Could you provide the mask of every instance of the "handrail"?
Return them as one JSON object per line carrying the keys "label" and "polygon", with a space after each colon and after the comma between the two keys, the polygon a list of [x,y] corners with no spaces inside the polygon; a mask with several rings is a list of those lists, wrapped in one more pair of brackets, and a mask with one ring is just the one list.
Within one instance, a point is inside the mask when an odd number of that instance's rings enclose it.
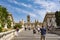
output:
{"label": "handrail", "polygon": [[[0,40],[11,40],[15,35],[16,30],[13,30],[9,31],[0,33]],[[20,32],[25,28],[23,28],[18,31]]]}
{"label": "handrail", "polygon": [[0,33],[0,38],[2,38],[2,37],[7,35],[13,32],[15,32],[15,30],[11,30],[13,31],[9,31]]}

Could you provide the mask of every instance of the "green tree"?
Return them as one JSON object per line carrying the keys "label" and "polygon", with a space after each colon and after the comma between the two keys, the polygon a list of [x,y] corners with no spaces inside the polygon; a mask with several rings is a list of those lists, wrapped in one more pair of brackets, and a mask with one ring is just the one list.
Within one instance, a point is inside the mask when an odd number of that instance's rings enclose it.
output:
{"label": "green tree", "polygon": [[11,20],[9,19],[7,19],[7,25],[8,23],[7,27],[10,28],[11,28]]}
{"label": "green tree", "polygon": [[18,24],[17,23],[14,27],[15,30],[17,27],[19,28],[22,28],[22,25]]}
{"label": "green tree", "polygon": [[60,11],[56,11],[55,13],[56,21],[57,25],[60,26]]}
{"label": "green tree", "polygon": [[4,25],[7,21],[8,13],[6,8],[0,5],[0,22],[2,25],[3,28],[4,26]]}
{"label": "green tree", "polygon": [[0,32],[2,32],[2,27],[0,27]]}

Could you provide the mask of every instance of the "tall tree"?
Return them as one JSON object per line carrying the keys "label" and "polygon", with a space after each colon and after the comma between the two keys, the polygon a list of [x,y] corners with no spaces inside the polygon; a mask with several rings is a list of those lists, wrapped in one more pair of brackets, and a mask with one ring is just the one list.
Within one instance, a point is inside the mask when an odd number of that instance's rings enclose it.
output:
{"label": "tall tree", "polygon": [[60,26],[60,11],[56,11],[55,13],[56,21],[57,25]]}
{"label": "tall tree", "polygon": [[0,22],[2,25],[3,27],[6,21],[7,22],[8,13],[6,8],[0,5]]}
{"label": "tall tree", "polygon": [[11,28],[11,20],[9,19],[7,19],[7,25],[8,23],[7,27],[10,28]]}
{"label": "tall tree", "polygon": [[16,23],[14,27],[15,30],[17,27],[19,28],[22,28],[22,25],[18,23]]}

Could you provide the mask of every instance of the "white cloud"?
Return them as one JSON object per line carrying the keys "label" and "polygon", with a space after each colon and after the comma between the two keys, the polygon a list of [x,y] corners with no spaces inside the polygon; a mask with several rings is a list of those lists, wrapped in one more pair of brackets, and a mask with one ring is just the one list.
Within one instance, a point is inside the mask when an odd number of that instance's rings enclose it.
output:
{"label": "white cloud", "polygon": [[29,15],[35,17],[36,19],[36,15],[33,13],[29,13]]}
{"label": "white cloud", "polygon": [[[53,11],[60,10],[60,6],[58,4],[60,3],[56,3],[51,1],[49,2],[50,1],[40,0],[35,0],[34,3],[36,3],[40,5],[46,9],[46,11],[50,12]],[[35,10],[31,4],[27,4],[19,2],[18,2],[15,0],[8,0],[9,2],[14,3],[20,6],[21,5],[26,6],[24,7],[33,8],[31,9]],[[58,1],[60,0],[56,0]],[[58,6],[59,6],[59,7],[58,8]]]}
{"label": "white cloud", "polygon": [[37,18],[35,19],[37,19],[41,22],[43,22],[44,16],[45,18],[46,10],[36,10]]}
{"label": "white cloud", "polygon": [[23,6],[31,8],[32,6],[32,5],[19,2],[15,0],[8,0],[8,2],[14,3],[20,6],[20,5],[24,5]]}
{"label": "white cloud", "polygon": [[31,12],[26,11],[19,8],[15,8],[16,10],[16,11],[25,13],[31,16],[32,17],[36,18],[36,14],[35,14]]}
{"label": "white cloud", "polygon": [[[4,5],[9,8],[14,9],[14,11],[17,11],[18,13],[21,12],[25,13],[31,16],[32,17],[36,18],[37,14],[36,16],[34,13],[26,11],[16,7],[9,5]],[[14,3],[19,4],[17,2]],[[23,5],[25,5],[24,3]],[[12,1],[11,0],[11,2],[12,2]],[[26,4],[26,6],[27,6],[27,5]]]}
{"label": "white cloud", "polygon": [[[5,5],[11,8],[18,13],[22,12],[26,14],[32,16],[30,17],[37,18],[35,17],[38,16],[33,13],[26,11],[16,7],[14,7],[10,5]],[[17,19],[14,20],[18,22],[20,21],[18,19],[17,21],[18,17],[18,15],[17,17],[16,15]]]}
{"label": "white cloud", "polygon": [[58,7],[58,3],[52,2],[53,1],[48,2],[50,1],[39,0],[35,0],[34,3],[36,3],[42,6],[47,10],[45,11],[50,11],[48,12],[53,11],[60,10],[60,7]]}
{"label": "white cloud", "polygon": [[35,9],[36,13],[40,15],[40,19],[38,20],[43,21],[44,17],[47,12],[54,12],[58,10],[60,10],[60,4],[58,3],[57,3],[50,1],[50,2],[42,0],[36,0],[33,2],[40,5],[44,8],[46,9],[38,10]]}
{"label": "white cloud", "polygon": [[33,5],[29,5],[27,4],[21,3],[22,6],[23,4],[23,6],[31,8],[32,6]]}
{"label": "white cloud", "polygon": [[[10,2],[20,6],[21,5],[32,9],[33,11],[34,9],[33,13],[31,12],[26,11],[19,8],[16,8],[12,7],[18,12],[22,12],[27,14],[30,15],[30,16],[35,18],[41,21],[42,21],[46,13],[47,12],[51,12],[52,11],[53,12],[59,10],[60,10],[60,4],[59,3],[51,2],[53,1],[48,2],[50,1],[40,0],[34,0],[34,4],[38,4],[42,6],[42,7],[46,9],[40,9],[42,10],[35,9],[33,5],[31,4],[26,4],[22,2],[19,2],[15,0],[7,0]],[[60,0],[58,0],[58,1],[59,1]],[[37,15],[36,16],[36,14],[37,14]],[[39,16],[38,17],[38,15],[39,15]]]}

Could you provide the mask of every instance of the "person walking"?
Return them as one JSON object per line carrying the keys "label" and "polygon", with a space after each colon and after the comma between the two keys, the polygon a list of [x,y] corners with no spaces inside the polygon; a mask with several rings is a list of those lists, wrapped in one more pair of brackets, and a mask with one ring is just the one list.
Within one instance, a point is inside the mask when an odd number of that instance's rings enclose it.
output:
{"label": "person walking", "polygon": [[25,32],[27,28],[25,26]]}
{"label": "person walking", "polygon": [[34,27],[33,32],[33,34],[36,34],[36,31]]}
{"label": "person walking", "polygon": [[15,35],[18,36],[19,28],[17,26]]}
{"label": "person walking", "polygon": [[46,29],[43,25],[41,29],[40,27],[41,33],[41,40],[45,40],[46,30]]}
{"label": "person walking", "polygon": [[18,26],[16,29],[17,33],[19,30]]}
{"label": "person walking", "polygon": [[38,34],[40,32],[40,28],[38,27],[37,31],[38,29]]}

